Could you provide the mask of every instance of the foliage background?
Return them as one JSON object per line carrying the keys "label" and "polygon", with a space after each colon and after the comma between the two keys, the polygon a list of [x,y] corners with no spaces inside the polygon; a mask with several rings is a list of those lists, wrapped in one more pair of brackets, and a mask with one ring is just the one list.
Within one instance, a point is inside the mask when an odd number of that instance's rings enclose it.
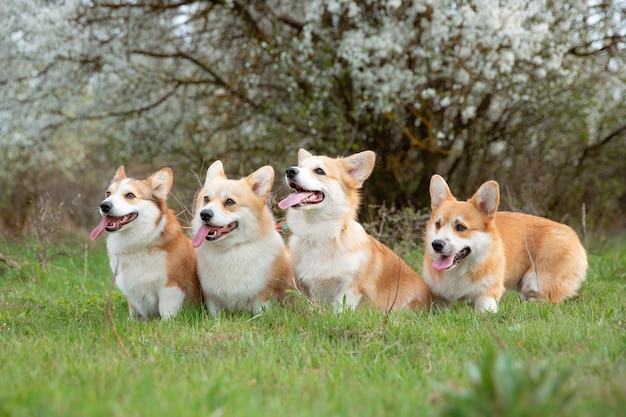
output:
{"label": "foliage background", "polygon": [[[43,201],[62,210],[64,228],[89,228],[95,223],[95,208],[117,165],[125,164],[130,175],[142,178],[166,164],[175,170],[174,205],[181,212],[190,205],[206,168],[214,159],[222,159],[230,176],[244,175],[266,163],[277,170],[276,195],[287,194],[281,178],[285,168],[295,163],[297,149],[303,146],[316,153],[343,155],[368,148],[378,152],[377,167],[364,189],[365,203],[423,210],[429,206],[428,183],[433,172],[446,176],[458,197],[468,197],[484,180],[497,179],[503,191],[502,207],[546,216],[566,222],[581,232],[582,226],[619,232],[625,226],[626,188],[625,56],[626,6],[623,0],[552,1],[440,0],[385,1],[313,0],[171,0],[27,0],[0,4],[0,54],[6,63],[0,73],[0,231],[13,236],[31,228]],[[362,211],[371,220],[371,211]]]}

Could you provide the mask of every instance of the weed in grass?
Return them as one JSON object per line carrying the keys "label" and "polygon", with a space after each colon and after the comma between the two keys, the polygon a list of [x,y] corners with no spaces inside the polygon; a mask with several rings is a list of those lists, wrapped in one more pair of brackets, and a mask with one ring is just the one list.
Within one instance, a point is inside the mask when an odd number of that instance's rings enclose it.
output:
{"label": "weed in grass", "polygon": [[27,246],[35,255],[37,260],[37,264],[42,268],[46,268],[53,257],[63,254],[58,248],[57,242],[64,212],[64,202],[54,206],[50,193],[45,193],[38,198],[35,208],[37,215],[31,216],[26,236]]}
{"label": "weed in grass", "polygon": [[569,372],[556,372],[545,364],[539,365],[515,361],[512,355],[506,351],[497,353],[493,348],[487,348],[483,359],[477,363],[471,363],[468,368],[470,388],[462,390],[447,390],[445,396],[446,405],[442,408],[442,416],[451,417],[487,416],[519,417],[566,415],[572,405],[575,392],[569,383]]}
{"label": "weed in grass", "polygon": [[394,250],[402,257],[406,256],[422,239],[423,232],[429,218],[429,213],[423,213],[410,206],[399,208],[383,204],[381,205],[371,205],[367,207],[369,211],[368,216],[372,220],[363,224],[366,231],[375,238]]}

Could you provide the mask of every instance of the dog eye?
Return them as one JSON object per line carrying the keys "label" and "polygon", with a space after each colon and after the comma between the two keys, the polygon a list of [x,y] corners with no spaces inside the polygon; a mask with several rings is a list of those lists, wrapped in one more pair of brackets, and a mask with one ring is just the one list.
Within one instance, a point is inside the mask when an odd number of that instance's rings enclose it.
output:
{"label": "dog eye", "polygon": [[318,175],[326,175],[323,169],[321,168],[317,168],[313,171]]}
{"label": "dog eye", "polygon": [[130,192],[125,195],[125,197],[128,199],[134,199],[136,197],[134,193]]}
{"label": "dog eye", "polygon": [[206,197],[205,195],[203,199],[204,203],[209,203],[209,199],[208,195]]}
{"label": "dog eye", "polygon": [[436,229],[439,229],[441,227],[441,223],[438,221],[434,223],[436,224],[435,225]]}
{"label": "dog eye", "polygon": [[230,199],[226,199],[224,203],[225,206],[231,206],[236,204],[234,200],[229,198]]}
{"label": "dog eye", "polygon": [[112,194],[111,193],[110,191],[106,191],[106,195],[105,193],[106,197],[108,197]]}
{"label": "dog eye", "polygon": [[466,228],[463,224],[457,224],[456,226],[456,230],[460,232],[467,230],[467,226]]}

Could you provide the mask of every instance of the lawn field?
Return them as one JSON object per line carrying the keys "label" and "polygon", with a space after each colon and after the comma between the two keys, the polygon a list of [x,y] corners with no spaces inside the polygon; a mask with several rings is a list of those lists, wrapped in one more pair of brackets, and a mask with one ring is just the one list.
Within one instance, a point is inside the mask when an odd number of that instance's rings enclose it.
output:
{"label": "lawn field", "polygon": [[[589,254],[590,270],[578,297],[559,306],[524,302],[511,293],[500,302],[500,313],[478,316],[469,305],[456,305],[446,311],[383,313],[365,310],[350,311],[339,314],[302,302],[297,307],[275,308],[257,317],[239,313],[211,319],[199,308],[187,310],[170,321],[129,322],[126,301],[116,288],[107,307],[112,279],[103,245],[70,244],[44,268],[37,264],[37,257],[20,245],[0,240],[0,251],[6,260],[0,263],[0,416],[484,416],[622,416],[626,407],[626,242],[619,243],[606,242]],[[417,251],[406,258],[410,266],[420,270],[421,254]]]}

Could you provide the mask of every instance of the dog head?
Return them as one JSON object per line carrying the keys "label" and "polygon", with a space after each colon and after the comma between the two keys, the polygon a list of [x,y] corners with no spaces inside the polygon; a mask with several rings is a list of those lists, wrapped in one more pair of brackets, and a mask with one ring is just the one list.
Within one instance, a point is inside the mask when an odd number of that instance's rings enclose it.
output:
{"label": "dog head", "polygon": [[208,168],[205,182],[196,199],[194,218],[192,222],[194,233],[192,244],[196,249],[205,241],[226,241],[231,245],[251,240],[258,236],[263,227],[262,222],[267,221],[267,216],[263,215],[264,211],[269,211],[267,207],[267,201],[274,179],[274,170],[270,165],[260,168],[248,176],[239,180],[229,180],[225,174],[222,162],[217,160]]}
{"label": "dog head", "polygon": [[170,168],[163,168],[144,180],[137,180],[127,177],[123,166],[120,165],[106,193],[106,197],[99,206],[100,213],[103,217],[98,225],[90,234],[92,240],[97,239],[104,231],[111,232],[130,229],[140,224],[148,225],[152,223],[156,224],[167,208],[166,201],[173,182],[173,174]]}
{"label": "dog head", "polygon": [[432,268],[439,272],[453,268],[462,263],[479,263],[491,247],[493,223],[499,203],[499,187],[497,182],[493,181],[485,182],[467,202],[460,202],[453,196],[445,180],[440,175],[434,175],[431,179],[430,187],[431,205],[432,212],[430,222],[426,231],[426,249],[433,260]]}
{"label": "dog head", "polygon": [[354,210],[358,207],[360,200],[358,191],[372,172],[375,162],[375,154],[371,151],[364,151],[345,158],[331,158],[324,156],[315,156],[301,148],[298,153],[298,166],[289,167],[286,171],[285,179],[288,186],[294,191],[279,203],[279,207],[283,209],[292,208],[300,210],[325,210],[329,212],[336,211],[341,214]]}

